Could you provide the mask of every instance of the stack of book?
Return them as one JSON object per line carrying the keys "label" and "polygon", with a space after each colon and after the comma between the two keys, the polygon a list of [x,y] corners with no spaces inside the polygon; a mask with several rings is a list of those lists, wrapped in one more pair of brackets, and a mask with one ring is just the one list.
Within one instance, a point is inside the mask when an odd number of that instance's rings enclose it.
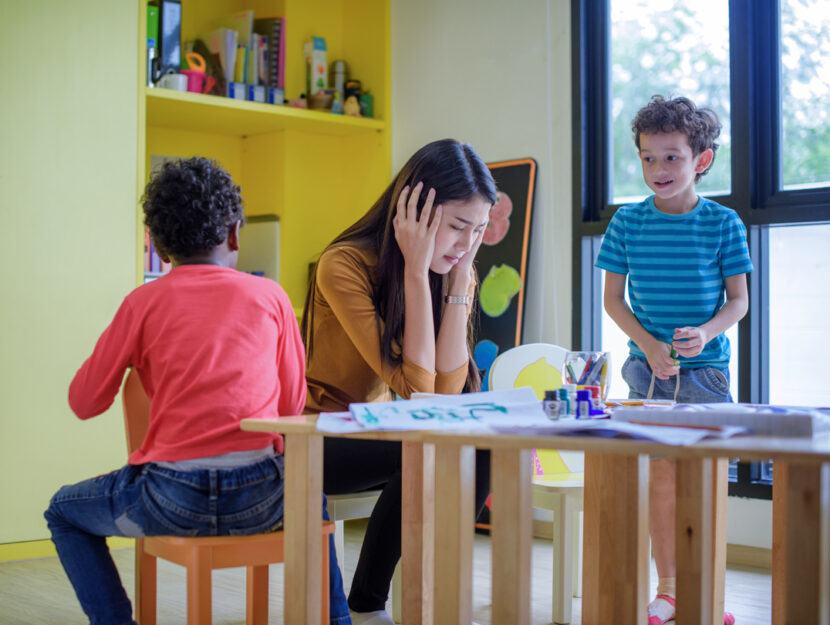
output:
{"label": "stack of book", "polygon": [[220,64],[227,86],[227,96],[232,98],[283,104],[285,72],[285,17],[255,18],[252,10],[244,10],[223,19],[220,26],[204,36],[207,47]]}

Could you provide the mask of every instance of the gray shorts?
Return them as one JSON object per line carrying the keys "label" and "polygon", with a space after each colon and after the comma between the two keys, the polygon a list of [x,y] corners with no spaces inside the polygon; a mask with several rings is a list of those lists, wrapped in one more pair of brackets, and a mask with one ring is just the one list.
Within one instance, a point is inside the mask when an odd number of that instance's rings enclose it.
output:
{"label": "gray shorts", "polygon": [[[721,369],[709,366],[697,368],[680,368],[679,381],[675,375],[666,380],[655,378],[652,399],[675,399],[679,403],[716,403],[733,401],[730,391],[730,379],[728,369]],[[622,367],[621,373],[629,388],[629,399],[646,399],[652,379],[652,370],[645,358],[629,356]]]}

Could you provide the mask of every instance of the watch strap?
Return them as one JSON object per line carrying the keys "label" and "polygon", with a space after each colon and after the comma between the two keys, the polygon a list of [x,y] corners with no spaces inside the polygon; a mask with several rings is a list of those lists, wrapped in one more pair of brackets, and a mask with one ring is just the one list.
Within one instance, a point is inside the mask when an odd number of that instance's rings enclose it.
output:
{"label": "watch strap", "polygon": [[457,296],[449,295],[445,295],[444,302],[448,304],[458,304],[469,305],[470,301],[470,295]]}

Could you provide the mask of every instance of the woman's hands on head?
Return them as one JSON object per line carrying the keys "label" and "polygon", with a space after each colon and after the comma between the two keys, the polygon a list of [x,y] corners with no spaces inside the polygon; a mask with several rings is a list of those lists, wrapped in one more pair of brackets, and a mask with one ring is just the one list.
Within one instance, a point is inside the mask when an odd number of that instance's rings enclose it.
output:
{"label": "woman's hands on head", "polygon": [[396,240],[404,258],[406,273],[426,276],[433,258],[436,234],[441,220],[441,206],[436,207],[430,224],[430,217],[433,212],[433,204],[435,196],[435,189],[429,189],[419,218],[417,208],[418,202],[423,189],[423,183],[419,181],[411,191],[408,186],[403,189],[398,199],[396,213],[393,219]]}
{"label": "woman's hands on head", "polygon": [[483,229],[476,234],[471,247],[461,258],[457,264],[449,271],[449,279],[451,284],[462,284],[466,293],[466,287],[469,283],[472,265],[483,240],[485,230]]}

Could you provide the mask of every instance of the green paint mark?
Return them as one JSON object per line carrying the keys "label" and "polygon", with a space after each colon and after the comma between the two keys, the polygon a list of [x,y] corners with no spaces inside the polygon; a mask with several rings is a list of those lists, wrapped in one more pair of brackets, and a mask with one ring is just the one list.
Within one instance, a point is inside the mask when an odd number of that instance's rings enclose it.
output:
{"label": "green paint mark", "polygon": [[520,291],[522,284],[519,273],[512,267],[508,265],[501,265],[491,267],[480,288],[480,301],[483,312],[491,317],[499,317],[507,310],[513,297]]}

